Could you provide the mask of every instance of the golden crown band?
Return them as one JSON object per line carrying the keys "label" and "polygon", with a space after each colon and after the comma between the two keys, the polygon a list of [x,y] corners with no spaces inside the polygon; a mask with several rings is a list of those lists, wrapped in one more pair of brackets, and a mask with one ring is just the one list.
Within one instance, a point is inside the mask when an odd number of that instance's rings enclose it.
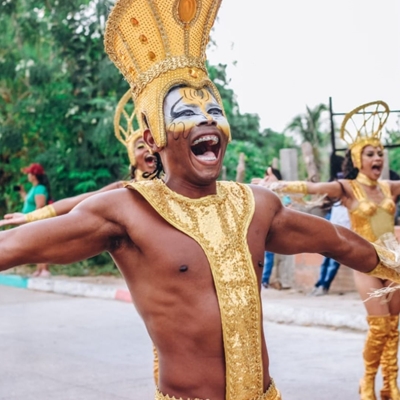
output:
{"label": "golden crown band", "polygon": [[[125,77],[130,85],[133,98],[137,98],[146,87],[148,85],[155,79],[166,72],[189,67],[189,76],[193,78],[197,77],[198,73],[196,70],[197,68],[207,73],[207,70],[205,66],[204,61],[193,57],[180,56],[178,57],[172,57],[164,60],[150,67],[150,69],[139,75],[133,80],[129,72],[124,73]],[[119,62],[118,57],[114,58],[114,54],[109,54],[114,63],[122,70],[124,68],[123,64]]]}
{"label": "golden crown band", "polygon": [[358,168],[359,170],[361,167],[361,157],[362,151],[366,146],[370,145],[374,147],[379,147],[383,149],[383,146],[381,142],[378,138],[365,138],[357,141],[350,146],[349,147],[351,152],[351,156],[354,167]]}
{"label": "golden crown band", "polygon": [[222,100],[217,89],[209,78],[206,67],[206,56],[205,52],[209,39],[209,35],[222,0],[118,0],[108,18],[104,39],[106,51],[130,85],[135,103],[138,120],[141,131],[149,129],[157,145],[162,148],[167,144],[163,108],[164,97],[173,86],[182,85],[198,89],[207,87],[224,110]]}

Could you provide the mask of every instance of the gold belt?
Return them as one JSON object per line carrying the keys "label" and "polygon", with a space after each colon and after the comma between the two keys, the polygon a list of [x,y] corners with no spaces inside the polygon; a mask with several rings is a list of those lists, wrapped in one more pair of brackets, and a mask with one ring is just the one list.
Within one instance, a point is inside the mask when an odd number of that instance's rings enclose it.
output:
{"label": "gold belt", "polygon": [[[281,394],[279,390],[277,389],[273,380],[271,378],[271,382],[266,392],[264,393],[260,396],[256,398],[250,399],[248,400],[282,400]],[[181,398],[177,398],[173,396],[164,395],[164,394],[160,392],[158,388],[156,388],[155,400],[203,400],[199,398],[189,398],[185,399]],[[209,399],[204,399],[207,400]]]}

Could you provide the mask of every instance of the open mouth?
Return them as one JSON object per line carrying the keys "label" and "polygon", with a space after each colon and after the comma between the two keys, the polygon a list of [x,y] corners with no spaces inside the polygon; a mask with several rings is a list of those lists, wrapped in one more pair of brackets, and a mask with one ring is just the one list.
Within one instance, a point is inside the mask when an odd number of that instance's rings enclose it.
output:
{"label": "open mouth", "polygon": [[218,136],[214,135],[205,135],[195,140],[192,145],[191,148],[192,153],[199,159],[205,161],[213,161],[217,159],[219,154],[220,146],[220,142]]}
{"label": "open mouth", "polygon": [[374,165],[372,166],[372,170],[373,170],[377,172],[381,172],[382,168],[382,166],[380,165]]}
{"label": "open mouth", "polygon": [[156,161],[156,159],[154,155],[149,154],[144,157],[144,159],[145,161],[148,166],[154,166]]}

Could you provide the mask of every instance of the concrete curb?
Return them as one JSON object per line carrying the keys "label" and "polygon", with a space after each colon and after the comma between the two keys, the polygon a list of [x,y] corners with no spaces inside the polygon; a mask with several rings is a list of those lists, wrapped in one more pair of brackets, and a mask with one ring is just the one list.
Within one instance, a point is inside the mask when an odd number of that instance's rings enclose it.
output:
{"label": "concrete curb", "polygon": [[93,284],[76,281],[59,280],[52,278],[36,278],[22,277],[18,275],[0,274],[0,285],[10,286],[20,288],[24,288],[32,290],[42,291],[73,296],[97,298],[117,300],[127,302],[132,302],[129,291],[125,289],[116,288],[104,285]]}
{"label": "concrete curb", "polygon": [[[269,299],[268,302],[263,302],[263,315],[265,320],[277,323],[286,324],[291,324],[303,326],[314,326],[335,329],[346,329],[360,331],[367,331],[367,325],[364,314],[353,314],[324,308],[308,307],[301,306],[293,307],[289,305],[282,305],[282,299],[275,301]],[[100,284],[94,284],[71,280],[66,280],[51,278],[31,278],[8,274],[0,274],[0,285],[10,286],[73,296],[97,298],[127,302],[132,302],[131,296],[129,290]]]}
{"label": "concrete curb", "polygon": [[283,306],[279,304],[272,304],[263,304],[263,313],[264,319],[272,322],[286,324],[291,324],[303,326],[314,326],[335,329],[346,329],[364,332],[368,330],[368,326],[366,322],[365,315],[353,315],[342,312],[316,308]]}

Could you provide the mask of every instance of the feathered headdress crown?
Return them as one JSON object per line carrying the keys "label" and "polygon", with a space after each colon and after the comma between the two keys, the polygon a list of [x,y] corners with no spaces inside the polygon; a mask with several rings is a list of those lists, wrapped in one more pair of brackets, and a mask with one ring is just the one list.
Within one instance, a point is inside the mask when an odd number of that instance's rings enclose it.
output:
{"label": "feathered headdress crown", "polygon": [[386,122],[390,112],[388,105],[382,101],[369,102],[358,107],[346,114],[341,126],[340,135],[341,139],[345,141],[349,146],[354,166],[360,169],[361,167],[361,153],[363,148],[368,145],[376,147],[383,146],[380,140],[382,132],[382,129]]}
{"label": "feathered headdress crown", "polygon": [[209,34],[215,20],[221,0],[118,0],[108,18],[105,35],[105,48],[110,58],[120,70],[130,85],[141,130],[150,129],[157,145],[161,147],[165,146],[166,140],[163,112],[163,102],[165,96],[171,88],[177,85],[185,85],[198,89],[207,86],[222,107],[222,101],[217,89],[208,77],[205,51],[209,38]]}
{"label": "feathered headdress crown", "polygon": [[[126,147],[128,154],[129,159],[132,166],[136,166],[136,159],[135,155],[134,146],[135,142],[141,137],[142,137],[142,133],[140,129],[135,130],[133,126],[133,122],[135,118],[135,111],[133,103],[131,91],[129,89],[123,96],[118,103],[114,117],[114,131],[115,135],[120,142]],[[121,121],[123,115],[125,122]]]}

